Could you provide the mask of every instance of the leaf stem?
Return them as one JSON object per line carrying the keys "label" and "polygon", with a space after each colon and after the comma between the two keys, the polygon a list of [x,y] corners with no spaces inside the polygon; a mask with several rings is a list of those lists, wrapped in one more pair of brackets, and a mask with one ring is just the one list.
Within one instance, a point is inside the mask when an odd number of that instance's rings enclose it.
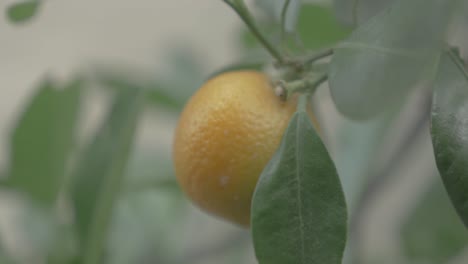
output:
{"label": "leaf stem", "polygon": [[244,1],[245,0],[222,0],[226,3],[235,11],[254,35],[257,39],[267,50],[280,64],[283,64],[285,61],[282,54],[272,45],[260,31],[256,25],[253,18],[248,9]]}
{"label": "leaf stem", "polygon": [[310,64],[316,61],[326,57],[332,55],[334,52],[332,48],[328,48],[328,49],[323,50],[316,53],[311,56],[305,60],[304,64]]}
{"label": "leaf stem", "polygon": [[448,52],[450,57],[453,62],[461,72],[462,74],[468,82],[468,75],[467,71],[466,71],[462,61],[456,51],[455,51],[451,49]]}

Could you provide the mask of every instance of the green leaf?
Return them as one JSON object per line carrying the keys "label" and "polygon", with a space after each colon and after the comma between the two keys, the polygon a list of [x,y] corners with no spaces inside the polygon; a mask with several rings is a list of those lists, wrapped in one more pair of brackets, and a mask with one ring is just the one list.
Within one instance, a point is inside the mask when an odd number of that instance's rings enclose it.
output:
{"label": "green leaf", "polygon": [[406,256],[415,263],[436,264],[443,263],[447,263],[456,256],[461,253],[468,243],[468,233],[456,213],[449,199],[441,181],[437,179],[422,197],[407,219],[403,223],[401,231],[402,245]]}
{"label": "green leaf", "polygon": [[83,153],[74,176],[75,181],[72,191],[73,202],[75,209],[75,217],[79,236],[83,262],[87,264],[102,263],[101,255],[107,240],[108,225],[113,211],[116,197],[120,191],[126,166],[143,100],[142,92],[138,89],[126,89],[119,93],[111,110],[104,122],[92,141]]}
{"label": "green leaf", "polygon": [[381,12],[386,8],[392,4],[396,0],[334,0],[335,13],[338,19],[344,24],[350,26],[355,26],[359,25],[363,23],[375,15]]}
{"label": "green leaf", "polygon": [[316,4],[304,4],[301,9],[297,29],[306,48],[311,49],[319,49],[324,48],[344,39],[349,35],[350,31],[339,24],[334,15],[330,7]]}
{"label": "green leaf", "polygon": [[262,173],[254,194],[252,206],[252,229],[255,252],[260,264],[283,264],[287,263],[308,264],[337,264],[341,262],[345,245],[347,228],[347,211],[343,191],[334,165],[325,147],[313,127],[307,113],[302,109],[294,114],[286,131],[279,149],[275,154]]}
{"label": "green leaf", "polygon": [[[331,46],[333,44],[344,39],[349,35],[350,31],[339,24],[335,18],[333,13],[331,7],[317,4],[302,4],[299,14],[297,25],[297,32],[302,42],[298,44],[296,39],[287,39],[288,49],[291,49],[296,52],[304,53],[306,49],[315,50]],[[267,20],[268,21],[261,21],[262,29],[263,32],[271,36],[270,38],[279,42],[279,37],[278,25]],[[261,47],[251,32],[246,29],[241,34],[241,42],[245,48],[250,49]],[[293,38],[295,36],[289,36],[289,38]]]}
{"label": "green leaf", "polygon": [[11,22],[18,23],[25,22],[29,20],[36,14],[41,2],[40,0],[27,0],[17,3],[11,4],[6,10],[7,16]]}
{"label": "green leaf", "polygon": [[458,0],[416,0],[410,1],[400,0],[380,14],[359,27],[348,39],[337,46],[330,67],[330,84],[331,94],[338,110],[347,117],[355,119],[367,119],[379,114],[388,108],[397,106],[403,102],[410,90],[423,80],[431,80],[433,73],[437,66],[440,52],[444,46],[447,28]]}
{"label": "green leaf", "polygon": [[464,70],[461,61],[455,53],[449,52],[442,56],[440,68],[434,86],[434,91],[431,122],[431,135],[437,166],[444,183],[446,189],[451,199],[453,204],[464,223],[468,228],[468,167],[467,165],[468,155],[468,74]]}
{"label": "green leaf", "polygon": [[[272,18],[278,23],[280,23],[284,6],[287,0],[256,0],[255,3],[263,10],[267,11]],[[295,30],[300,11],[301,7],[301,0],[289,0],[289,2],[285,18],[285,32],[294,32]]]}
{"label": "green leaf", "polygon": [[80,79],[72,82],[63,89],[51,80],[45,80],[20,118],[11,138],[11,161],[7,185],[26,194],[32,199],[44,204],[53,205],[56,199],[66,172],[66,165],[74,139],[76,122],[78,117],[80,92],[83,83]]}

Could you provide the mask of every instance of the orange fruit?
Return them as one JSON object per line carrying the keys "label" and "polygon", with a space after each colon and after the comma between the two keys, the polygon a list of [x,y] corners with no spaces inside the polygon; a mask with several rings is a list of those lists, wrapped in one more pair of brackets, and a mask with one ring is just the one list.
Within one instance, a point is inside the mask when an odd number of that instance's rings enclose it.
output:
{"label": "orange fruit", "polygon": [[263,169],[279,146],[283,134],[291,117],[296,110],[297,98],[292,97],[286,102],[282,101],[275,93],[266,74],[254,71],[235,71],[220,74],[205,83],[189,100],[182,113],[176,129],[173,150],[173,157],[176,177],[182,189],[193,201],[197,205],[207,212],[243,226],[249,226],[251,201],[256,184]]}

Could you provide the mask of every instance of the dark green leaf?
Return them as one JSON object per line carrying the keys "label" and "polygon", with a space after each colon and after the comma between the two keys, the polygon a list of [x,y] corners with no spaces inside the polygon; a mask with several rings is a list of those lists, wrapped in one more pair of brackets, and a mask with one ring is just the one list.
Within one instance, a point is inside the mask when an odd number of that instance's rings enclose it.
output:
{"label": "dark green leaf", "polygon": [[25,0],[27,1],[22,1],[18,3],[11,4],[6,10],[9,20],[15,23],[25,22],[29,20],[36,14],[39,7],[41,1],[39,0]]}
{"label": "dark green leaf", "polygon": [[441,63],[437,77],[434,86],[434,92],[431,123],[431,133],[437,166],[446,188],[454,206],[465,224],[468,227],[468,132],[468,76],[459,59],[453,52],[448,52],[442,56]]}
{"label": "dark green leaf", "polygon": [[74,140],[75,126],[77,120],[79,107],[80,91],[82,80],[76,80],[63,89],[50,80],[46,80],[41,85],[38,91],[20,118],[11,139],[11,160],[9,176],[6,184],[26,194],[33,200],[50,205],[54,203],[66,173],[66,164]]}
{"label": "dark green leaf", "polygon": [[107,233],[109,221],[114,208],[115,200],[121,188],[124,174],[142,104],[142,92],[138,89],[127,89],[120,91],[110,112],[91,143],[84,151],[76,171],[72,192],[72,196],[75,209],[75,217],[80,241],[83,263],[102,263],[101,256],[103,246],[107,240]]}
{"label": "dark green leaf", "polygon": [[401,104],[413,86],[424,80],[431,80],[437,65],[440,52],[444,45],[447,28],[458,0],[417,0],[411,1],[399,0],[384,12],[363,24],[348,39],[337,46],[330,67],[330,87],[332,97],[339,111],[346,116],[355,119],[366,119],[382,113],[386,109]]}
{"label": "dark green leaf", "polygon": [[468,242],[468,232],[463,225],[452,206],[441,181],[438,179],[422,197],[403,225],[401,232],[403,249],[407,257],[416,263],[434,264],[447,263],[456,256],[463,251]]}
{"label": "dark green leaf", "polygon": [[347,220],[347,211],[344,197],[340,182],[334,164],[321,140],[315,131],[307,114],[303,109],[294,114],[286,131],[279,149],[275,154],[262,173],[254,194],[252,206],[252,231],[256,255],[260,264],[284,264],[288,263],[307,264],[337,264],[341,262],[346,240]]}

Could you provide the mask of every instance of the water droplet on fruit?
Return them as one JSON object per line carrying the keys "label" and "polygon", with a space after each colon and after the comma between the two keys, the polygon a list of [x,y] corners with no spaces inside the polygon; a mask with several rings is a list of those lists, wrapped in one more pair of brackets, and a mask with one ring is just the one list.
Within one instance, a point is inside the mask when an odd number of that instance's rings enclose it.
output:
{"label": "water droplet on fruit", "polygon": [[224,187],[225,186],[228,184],[230,177],[225,175],[226,176],[221,176],[219,179],[220,185]]}

